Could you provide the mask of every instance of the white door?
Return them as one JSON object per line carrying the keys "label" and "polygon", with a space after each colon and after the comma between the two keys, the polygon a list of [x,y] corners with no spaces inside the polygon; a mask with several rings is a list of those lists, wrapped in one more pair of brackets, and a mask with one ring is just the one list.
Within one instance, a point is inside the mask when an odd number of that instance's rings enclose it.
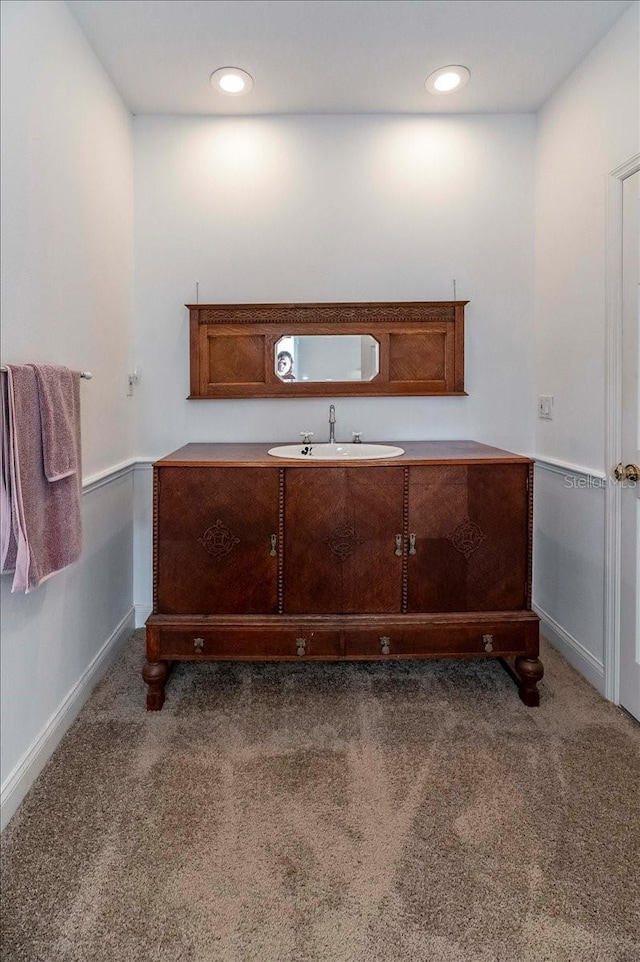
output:
{"label": "white door", "polygon": [[639,322],[640,300],[639,292],[640,272],[640,170],[623,181],[623,353],[622,362],[622,463],[627,477],[621,481],[621,514],[620,675],[619,699],[622,706],[640,721],[640,480],[632,480],[634,474],[633,465],[640,467],[640,349]]}

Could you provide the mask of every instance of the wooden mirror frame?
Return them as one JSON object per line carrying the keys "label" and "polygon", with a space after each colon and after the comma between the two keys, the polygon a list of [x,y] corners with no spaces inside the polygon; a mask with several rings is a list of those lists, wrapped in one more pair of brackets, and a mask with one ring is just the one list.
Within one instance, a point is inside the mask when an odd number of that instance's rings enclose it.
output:
{"label": "wooden mirror frame", "polygon": [[[190,314],[190,399],[249,398],[273,397],[465,395],[464,384],[464,309],[468,301],[439,302],[385,302],[274,304],[187,304]],[[368,334],[379,342],[379,373],[372,381],[298,381],[282,382],[274,371],[274,346],[283,335],[327,335]]]}

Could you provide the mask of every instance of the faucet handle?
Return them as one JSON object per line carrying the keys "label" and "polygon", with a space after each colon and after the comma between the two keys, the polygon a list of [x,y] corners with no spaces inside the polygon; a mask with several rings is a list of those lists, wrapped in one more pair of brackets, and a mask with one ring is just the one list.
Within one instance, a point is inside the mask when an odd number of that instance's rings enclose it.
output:
{"label": "faucet handle", "polygon": [[352,432],[353,442],[354,443],[362,443],[362,432]]}
{"label": "faucet handle", "polygon": [[311,443],[311,439],[313,436],[314,432],[305,431],[301,431],[300,434],[303,440],[303,444],[307,444]]}

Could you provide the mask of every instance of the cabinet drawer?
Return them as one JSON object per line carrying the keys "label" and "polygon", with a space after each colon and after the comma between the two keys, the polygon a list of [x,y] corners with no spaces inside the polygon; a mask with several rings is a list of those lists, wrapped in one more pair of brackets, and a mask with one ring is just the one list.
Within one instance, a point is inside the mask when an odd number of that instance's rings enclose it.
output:
{"label": "cabinet drawer", "polygon": [[389,631],[354,630],[346,632],[346,655],[354,657],[433,656],[497,654],[503,655],[537,651],[537,623],[523,623],[515,625],[440,626],[414,627],[390,626]]}
{"label": "cabinet drawer", "polygon": [[161,629],[159,633],[159,657],[168,660],[217,659],[260,658],[337,657],[341,654],[340,632],[299,630],[257,629],[231,628],[199,629],[195,626],[192,630],[174,629]]}

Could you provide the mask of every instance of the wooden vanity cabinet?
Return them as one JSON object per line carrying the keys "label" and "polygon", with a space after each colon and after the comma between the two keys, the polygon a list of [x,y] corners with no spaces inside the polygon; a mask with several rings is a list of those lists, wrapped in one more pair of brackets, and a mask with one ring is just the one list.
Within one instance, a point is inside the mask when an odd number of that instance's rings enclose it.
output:
{"label": "wooden vanity cabinet", "polygon": [[538,705],[537,683],[544,673],[538,655],[538,618],[531,610],[532,464],[531,460],[472,442],[401,442],[406,454],[396,459],[345,464],[274,459],[263,445],[190,444],[154,465],[154,610],[147,622],[147,660],[142,674],[148,686],[147,709],[161,709],[171,662],[178,660],[359,660],[446,657],[500,657],[517,684],[524,704]]}

